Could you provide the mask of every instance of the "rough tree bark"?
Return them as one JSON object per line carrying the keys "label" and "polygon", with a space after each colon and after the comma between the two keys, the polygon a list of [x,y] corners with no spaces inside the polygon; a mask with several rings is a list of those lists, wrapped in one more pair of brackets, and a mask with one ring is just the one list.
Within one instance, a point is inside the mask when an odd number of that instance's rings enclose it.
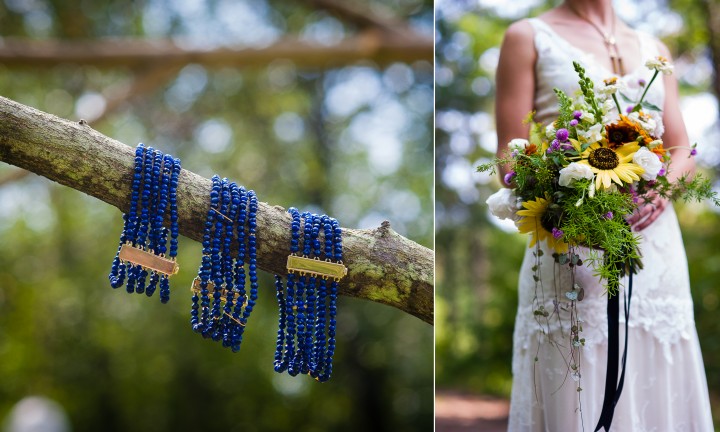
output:
{"label": "rough tree bark", "polygon": [[[97,198],[124,211],[128,210],[130,190],[134,160],[134,149],[93,130],[88,124],[68,121],[7,99],[0,96],[0,160],[20,167]],[[356,230],[343,228],[345,263],[349,270],[348,275],[340,284],[341,294],[371,300],[395,307],[433,324],[433,295],[434,255],[431,250],[403,237],[392,230],[386,221],[378,228],[370,230]],[[283,207],[261,203],[258,215],[258,267],[271,273],[284,274],[290,239],[289,232],[290,218]],[[201,241],[211,181],[183,168],[178,189],[179,226],[182,234],[190,239]],[[190,271],[180,263],[183,271]]]}

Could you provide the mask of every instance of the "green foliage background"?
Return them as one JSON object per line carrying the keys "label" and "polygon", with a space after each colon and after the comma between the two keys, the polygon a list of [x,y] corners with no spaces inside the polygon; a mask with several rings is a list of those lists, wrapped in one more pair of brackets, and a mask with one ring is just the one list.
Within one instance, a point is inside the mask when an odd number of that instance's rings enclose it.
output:
{"label": "green foliage background", "polygon": [[[512,335],[517,303],[518,272],[526,243],[525,236],[497,228],[487,211],[484,200],[500,187],[498,179],[474,172],[474,166],[491,161],[496,143],[494,124],[494,70],[502,37],[508,25],[517,19],[538,14],[557,3],[552,1],[529,0],[511,3],[439,1],[436,15],[436,248],[437,254],[436,279],[436,387],[509,398],[511,384]],[[696,321],[716,418],[720,418],[720,344],[716,336],[720,328],[716,316],[720,305],[717,281],[720,276],[720,228],[718,212],[705,205],[677,206],[689,262]],[[681,66],[680,82],[683,98],[704,95],[717,103],[717,97],[709,95],[711,66],[705,46],[708,40],[707,27],[698,0],[637,0],[615,3],[618,14],[646,31],[657,32],[668,28],[678,30],[660,34]],[[719,160],[716,145],[719,125],[717,120],[704,136],[706,158],[699,159],[703,170],[717,173]],[[704,65],[698,73],[697,65]]]}
{"label": "green foliage background", "polygon": [[[240,354],[235,354],[194,334],[189,327],[190,285],[200,261],[200,245],[182,237],[180,244],[180,274],[172,278],[170,304],[110,289],[107,276],[123,223],[118,210],[87,196],[33,175],[0,189],[0,423],[23,396],[42,395],[61,403],[74,430],[139,431],[183,430],[304,431],[431,431],[433,410],[433,328],[417,319],[381,304],[342,297],[339,303],[337,350],[333,377],[327,384],[275,373],[272,367],[277,321],[272,275],[262,274],[259,304],[249,324]],[[131,146],[140,141],[182,158],[183,167],[209,177],[215,172],[256,190],[261,201],[331,214],[347,227],[371,228],[387,218],[396,231],[426,246],[432,247],[432,65],[426,62],[382,68],[367,64],[324,71],[300,69],[281,59],[262,69],[209,69],[190,64],[166,84],[123,107],[92,127]],[[357,30],[325,13],[294,2],[256,0],[241,2],[37,0],[32,2],[0,1],[0,34],[33,38],[176,37],[208,45],[266,43],[271,39],[255,40],[260,35],[335,38],[352,34]],[[79,100],[91,100],[131,78],[130,69],[102,70],[64,65],[44,70],[12,69],[0,64],[0,95],[62,117],[79,120]],[[364,6],[389,8],[424,34],[432,33],[432,3],[424,0],[401,0],[360,2]],[[0,178],[14,169],[0,163]]]}

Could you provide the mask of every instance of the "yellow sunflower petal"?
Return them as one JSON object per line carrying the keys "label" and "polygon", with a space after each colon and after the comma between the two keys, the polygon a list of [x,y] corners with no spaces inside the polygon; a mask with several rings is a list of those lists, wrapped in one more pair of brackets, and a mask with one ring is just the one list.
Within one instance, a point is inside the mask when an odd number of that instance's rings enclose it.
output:
{"label": "yellow sunflower petal", "polygon": [[618,174],[614,168],[613,170],[609,170],[607,171],[609,176],[610,176],[611,180],[618,184],[618,185],[622,186],[623,183],[618,175]]}
{"label": "yellow sunflower petal", "polygon": [[612,180],[610,176],[609,171],[605,170],[601,170],[597,173],[598,181],[597,188],[600,189],[607,189],[611,188]]}
{"label": "yellow sunflower petal", "polygon": [[625,158],[632,155],[639,150],[640,146],[636,141],[631,141],[633,142],[627,143],[615,150],[620,158]]}

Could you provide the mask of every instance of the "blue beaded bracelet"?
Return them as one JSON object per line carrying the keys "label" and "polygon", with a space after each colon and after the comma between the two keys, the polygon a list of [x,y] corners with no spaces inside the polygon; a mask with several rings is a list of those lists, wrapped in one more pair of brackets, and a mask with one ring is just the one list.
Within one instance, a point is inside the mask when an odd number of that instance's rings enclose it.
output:
{"label": "blue beaded bracelet", "polygon": [[[124,225],[116,255],[113,261],[109,278],[112,287],[117,288],[125,284],[128,292],[144,293],[151,297],[159,285],[161,302],[166,303],[169,299],[169,284],[168,277],[179,270],[176,262],[178,229],[177,194],[178,179],[181,168],[180,160],[140,143],[136,148],[129,211],[123,215]],[[166,259],[168,230],[165,226],[165,216],[169,213],[170,236],[170,257]]]}
{"label": "blue beaded bracelet", "polygon": [[[203,237],[203,257],[196,277],[191,288],[193,292],[190,323],[194,331],[200,333],[203,337],[218,341],[235,352],[239,351],[245,327],[257,299],[258,282],[257,271],[256,217],[258,208],[258,202],[255,193],[225,179],[220,179],[217,175],[212,178],[213,185],[210,194],[210,205],[206,219]],[[246,265],[250,283],[250,293],[248,297],[245,287],[246,281]],[[232,250],[233,241],[239,246],[235,254]]]}
{"label": "blue beaded bracelet", "polygon": [[279,310],[279,319],[274,366],[275,371],[280,373],[286,371],[291,375],[307,374],[319,381],[327,381],[331,375],[335,345],[338,281],[346,274],[347,270],[342,263],[342,232],[337,221],[326,215],[319,216],[311,213],[301,213],[296,209],[291,207],[288,211],[292,217],[291,230],[290,255],[288,259],[288,272],[285,283],[280,275],[275,276],[277,298]]}

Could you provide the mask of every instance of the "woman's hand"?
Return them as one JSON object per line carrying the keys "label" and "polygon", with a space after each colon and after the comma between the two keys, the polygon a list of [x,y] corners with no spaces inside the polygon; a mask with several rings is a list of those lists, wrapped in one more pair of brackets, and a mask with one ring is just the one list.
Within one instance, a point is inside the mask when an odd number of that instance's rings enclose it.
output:
{"label": "woman's hand", "polygon": [[627,218],[627,221],[635,231],[640,231],[644,229],[654,222],[663,212],[669,203],[668,200],[658,195],[653,193],[650,201],[641,205],[631,216]]}

